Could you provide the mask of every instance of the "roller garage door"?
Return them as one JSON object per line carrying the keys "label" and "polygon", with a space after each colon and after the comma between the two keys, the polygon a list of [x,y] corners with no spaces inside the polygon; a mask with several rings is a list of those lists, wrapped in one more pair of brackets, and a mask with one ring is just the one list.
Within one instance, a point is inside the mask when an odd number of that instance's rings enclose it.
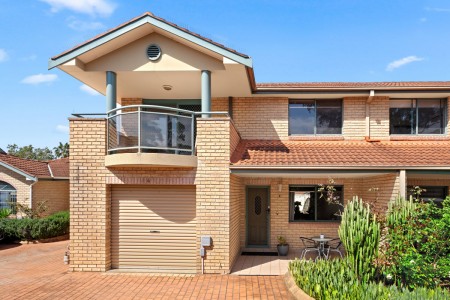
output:
{"label": "roller garage door", "polygon": [[196,251],[195,186],[141,186],[121,185],[112,187],[112,235],[111,244],[112,268],[119,269],[139,269],[157,272],[196,273]]}

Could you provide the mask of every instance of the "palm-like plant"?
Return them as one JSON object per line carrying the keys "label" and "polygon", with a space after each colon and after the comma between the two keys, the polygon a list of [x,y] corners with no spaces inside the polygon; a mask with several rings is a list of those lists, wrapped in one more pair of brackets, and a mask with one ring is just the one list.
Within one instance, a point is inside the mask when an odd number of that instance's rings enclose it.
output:
{"label": "palm-like plant", "polygon": [[65,143],[59,142],[59,145],[53,149],[55,154],[55,157],[58,158],[64,158],[69,157],[69,147],[70,149],[69,143]]}

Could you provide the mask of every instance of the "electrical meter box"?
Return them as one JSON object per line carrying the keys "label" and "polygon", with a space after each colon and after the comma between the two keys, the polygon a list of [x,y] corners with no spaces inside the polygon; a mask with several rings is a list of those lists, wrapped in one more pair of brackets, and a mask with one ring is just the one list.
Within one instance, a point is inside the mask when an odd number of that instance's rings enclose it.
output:
{"label": "electrical meter box", "polygon": [[210,247],[211,245],[211,236],[201,236],[201,246],[204,247]]}

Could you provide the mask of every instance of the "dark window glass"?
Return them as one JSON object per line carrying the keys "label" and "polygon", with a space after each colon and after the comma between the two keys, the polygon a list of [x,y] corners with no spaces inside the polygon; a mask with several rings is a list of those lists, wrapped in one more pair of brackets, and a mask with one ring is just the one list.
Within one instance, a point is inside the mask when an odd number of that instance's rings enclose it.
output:
{"label": "dark window glass", "polygon": [[[290,214],[289,221],[325,221],[340,220],[340,212],[343,208],[338,204],[332,204],[328,203],[325,197],[320,197],[317,186],[292,186],[289,191],[290,207]],[[337,185],[335,195],[340,203],[343,203],[342,187]]]}
{"label": "dark window glass", "polygon": [[418,134],[440,134],[444,133],[444,105],[443,100],[418,100]]}
{"label": "dark window glass", "polygon": [[316,122],[316,134],[341,134],[342,128],[342,105],[341,100],[320,100],[322,101],[317,101],[316,106],[317,113]]}
{"label": "dark window glass", "polygon": [[[421,186],[419,187],[423,190],[418,198],[426,202],[434,202],[438,207],[442,208],[442,203],[444,199],[448,196],[448,187],[446,186]],[[415,195],[413,195],[413,189],[414,190],[412,186],[408,186],[408,197],[413,196],[413,198],[418,197]]]}
{"label": "dark window glass", "polygon": [[416,124],[415,109],[415,100],[392,100],[390,103],[390,130],[391,134],[408,134],[415,133]]}
{"label": "dark window glass", "polygon": [[289,105],[289,123],[291,134],[314,134],[315,118],[316,120],[315,107],[314,100],[294,100]]}
{"label": "dark window glass", "polygon": [[446,131],[444,129],[446,105],[446,101],[441,99],[421,99],[417,100],[413,99],[406,99],[402,100],[390,100],[390,134],[442,134]]}
{"label": "dark window glass", "polygon": [[290,100],[289,105],[289,130],[290,134],[342,134],[342,100]]}

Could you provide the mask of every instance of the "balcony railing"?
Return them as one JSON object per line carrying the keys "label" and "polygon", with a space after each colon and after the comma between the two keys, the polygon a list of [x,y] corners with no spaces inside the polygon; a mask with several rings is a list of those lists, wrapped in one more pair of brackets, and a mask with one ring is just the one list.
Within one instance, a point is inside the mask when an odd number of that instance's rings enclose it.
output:
{"label": "balcony railing", "polygon": [[150,153],[161,153],[185,155],[195,155],[195,137],[196,133],[195,122],[196,117],[199,113],[181,109],[151,105],[132,105],[118,108],[112,110],[107,113],[108,125],[107,131],[108,147],[108,154],[137,152]]}

